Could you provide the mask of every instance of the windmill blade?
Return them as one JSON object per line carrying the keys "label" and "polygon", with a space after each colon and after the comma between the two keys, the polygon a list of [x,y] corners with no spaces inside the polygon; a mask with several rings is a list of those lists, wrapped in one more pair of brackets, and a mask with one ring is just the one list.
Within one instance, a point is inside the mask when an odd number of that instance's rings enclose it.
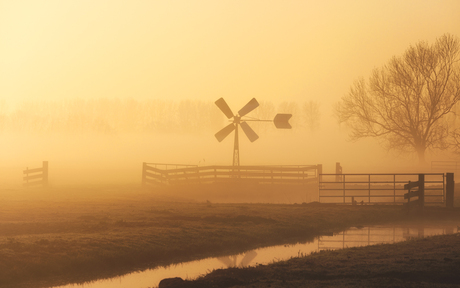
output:
{"label": "windmill blade", "polygon": [[246,135],[251,142],[253,142],[259,138],[259,137],[249,125],[245,122],[241,122],[240,125]]}
{"label": "windmill blade", "polygon": [[254,98],[250,100],[243,108],[238,111],[239,116],[241,117],[247,114],[259,106],[259,104],[255,98]]}
{"label": "windmill blade", "polygon": [[229,119],[233,117],[234,117],[234,115],[233,113],[226,102],[223,98],[221,98],[216,101],[215,102],[215,103],[219,108],[226,116]]}
{"label": "windmill blade", "polygon": [[274,119],[273,121],[277,129],[291,129],[292,127],[288,122],[289,120],[292,116],[292,114],[277,114]]}
{"label": "windmill blade", "polygon": [[228,268],[230,268],[234,266],[233,263],[233,261],[229,258],[231,257],[226,256],[228,257],[219,257],[218,260],[225,264]]}
{"label": "windmill blade", "polygon": [[247,267],[251,262],[257,255],[257,253],[253,250],[248,252],[247,252],[243,258],[240,263],[240,267]]}
{"label": "windmill blade", "polygon": [[228,125],[215,134],[215,136],[220,143],[223,139],[225,139],[234,129],[235,131],[235,125],[232,123]]}

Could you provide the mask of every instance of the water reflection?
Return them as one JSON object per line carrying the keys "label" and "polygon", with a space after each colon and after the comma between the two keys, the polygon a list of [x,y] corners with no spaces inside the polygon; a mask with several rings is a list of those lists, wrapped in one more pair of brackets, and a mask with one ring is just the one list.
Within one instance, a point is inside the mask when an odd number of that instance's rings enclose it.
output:
{"label": "water reflection", "polygon": [[237,259],[238,259],[240,255],[236,255],[216,258],[227,266],[227,268],[238,267],[247,267],[257,255],[257,251],[251,250],[253,251],[250,251],[245,254],[244,255],[242,259],[238,265]]}
{"label": "water reflection", "polygon": [[[394,243],[415,238],[419,238],[427,236],[450,234],[454,233],[454,226],[440,227],[439,226],[433,227],[428,227],[422,226],[416,227],[412,226],[410,227],[396,226],[392,227],[384,226],[373,226],[375,227],[354,228],[329,236],[321,237],[318,242],[318,250],[327,250],[340,249],[352,247],[388,243]],[[457,232],[456,227],[455,232]]]}
{"label": "water reflection", "polygon": [[454,226],[438,227],[440,226],[427,227],[381,226],[375,227],[371,227],[353,228],[330,236],[323,236],[318,238],[311,242],[301,243],[293,245],[282,245],[256,249],[242,254],[234,255],[223,257],[205,259],[177,264],[166,267],[160,267],[140,272],[136,272],[119,277],[82,284],[69,284],[58,288],[138,288],[157,287],[160,280],[165,278],[180,277],[184,279],[193,279],[206,274],[213,270],[231,267],[240,267],[255,266],[259,264],[267,264],[300,256],[327,249],[328,250],[370,245],[382,243],[394,243],[413,238],[456,233],[458,228]]}

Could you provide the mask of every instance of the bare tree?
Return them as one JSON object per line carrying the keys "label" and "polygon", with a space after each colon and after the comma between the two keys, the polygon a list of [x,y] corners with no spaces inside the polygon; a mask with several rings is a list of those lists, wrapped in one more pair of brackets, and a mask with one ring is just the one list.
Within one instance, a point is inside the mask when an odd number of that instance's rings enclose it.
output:
{"label": "bare tree", "polygon": [[302,113],[303,119],[307,127],[312,131],[318,128],[319,128],[320,124],[320,108],[319,110],[320,104],[316,101],[311,100],[309,101],[304,103],[302,107]]}
{"label": "bare tree", "polygon": [[449,129],[453,131],[451,133],[452,137],[451,142],[451,151],[458,155],[460,154],[460,123],[458,117],[459,114],[460,116],[460,102],[458,102],[452,109],[452,113],[447,117],[446,121],[448,122],[449,128]]}
{"label": "bare tree", "polygon": [[[276,110],[274,105],[272,102],[268,101],[260,101],[259,103],[259,107],[256,109],[252,111],[250,115],[256,119],[266,120],[270,120],[273,119],[276,114]],[[263,122],[257,122],[257,121],[251,123],[251,127],[258,133],[262,133],[263,130],[264,134],[270,127],[275,127]]]}
{"label": "bare tree", "polygon": [[213,101],[185,100],[178,103],[171,100],[152,99],[148,100],[137,100],[133,98],[121,99],[97,98],[88,100],[76,98],[67,100],[49,101],[40,101],[32,100],[23,102],[15,109],[8,113],[4,101],[0,98],[0,131],[44,133],[64,133],[94,133],[101,134],[136,133],[185,133],[190,134],[207,133],[211,135],[220,129],[224,120],[222,113],[216,108]]}
{"label": "bare tree", "polygon": [[351,129],[350,138],[354,140],[365,137],[377,137],[382,140],[388,149],[417,152],[420,163],[425,163],[425,153],[427,149],[444,149],[448,147],[449,135],[449,127],[443,117],[449,114],[454,106],[460,99],[460,46],[458,38],[448,35],[442,35],[432,46],[423,41],[409,48],[401,57],[393,57],[388,64],[379,69],[375,69],[367,82],[363,79],[356,81],[347,95],[343,97],[337,105],[335,110],[340,122],[345,122]]}

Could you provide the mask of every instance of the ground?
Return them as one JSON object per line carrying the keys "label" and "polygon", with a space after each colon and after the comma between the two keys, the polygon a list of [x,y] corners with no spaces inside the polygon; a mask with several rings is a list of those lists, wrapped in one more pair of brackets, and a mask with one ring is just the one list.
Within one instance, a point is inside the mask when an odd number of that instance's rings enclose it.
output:
{"label": "ground", "polygon": [[261,265],[257,267],[241,269],[235,268],[223,270],[217,270],[206,276],[194,281],[186,281],[174,287],[458,287],[460,283],[460,234],[437,236],[392,244],[386,244],[332,251],[322,251],[306,257],[297,258],[269,265]]}
{"label": "ground", "polygon": [[[76,187],[40,189],[13,189],[0,191],[0,287],[48,287],[61,284],[74,283],[115,276],[134,271],[206,257],[227,255],[265,246],[306,241],[316,236],[340,231],[355,226],[421,221],[452,221],[460,224],[460,211],[455,209],[428,208],[423,211],[406,211],[400,206],[348,206],[313,203],[283,204],[219,204],[212,201],[201,201],[143,190],[135,186],[118,187]],[[407,258],[382,255],[369,258],[379,252],[371,250],[356,250],[352,252],[323,252],[291,262],[247,269],[234,269],[212,273],[208,279],[229,287],[235,286],[262,287],[296,287],[307,281],[312,285],[344,285],[355,280],[376,279],[376,284],[385,283],[380,277],[399,280],[427,274],[423,270],[409,271],[400,278],[392,277],[402,271],[399,267],[418,259],[427,267],[448,279],[447,284],[457,281],[449,269],[457,269],[455,238],[433,242],[429,249],[437,252],[439,257],[420,254],[428,248],[423,246],[414,250],[401,246],[402,251],[411,251]],[[378,273],[379,269],[391,262],[396,270],[389,270],[387,274]],[[451,253],[446,250],[435,250],[436,247],[453,247]],[[207,284],[203,282],[185,282],[184,285]],[[395,249],[383,248],[383,252]],[[270,279],[266,274],[275,275]]]}

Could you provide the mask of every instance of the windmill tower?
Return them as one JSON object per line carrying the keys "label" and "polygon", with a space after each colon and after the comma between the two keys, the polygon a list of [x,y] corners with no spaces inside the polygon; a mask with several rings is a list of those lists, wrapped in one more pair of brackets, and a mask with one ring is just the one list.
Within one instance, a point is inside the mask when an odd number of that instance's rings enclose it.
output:
{"label": "windmill tower", "polygon": [[233,155],[233,166],[240,166],[239,155],[239,142],[238,127],[240,126],[245,134],[252,143],[260,137],[254,132],[254,130],[245,122],[252,121],[273,122],[277,128],[284,129],[290,129],[291,125],[287,121],[293,116],[290,114],[277,114],[273,120],[249,119],[241,119],[246,115],[259,106],[259,104],[255,98],[252,99],[234,115],[232,111],[224,99],[220,98],[215,103],[219,108],[232,123],[228,125],[215,134],[216,139],[220,142],[224,140],[231,132],[235,131]]}

